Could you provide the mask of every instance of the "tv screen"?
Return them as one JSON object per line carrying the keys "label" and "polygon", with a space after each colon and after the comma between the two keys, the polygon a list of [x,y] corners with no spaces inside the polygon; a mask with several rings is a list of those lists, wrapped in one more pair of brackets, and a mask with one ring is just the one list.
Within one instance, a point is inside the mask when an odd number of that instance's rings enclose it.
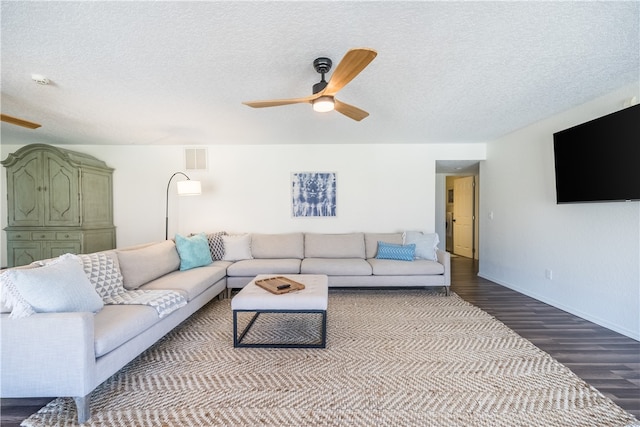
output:
{"label": "tv screen", "polygon": [[618,201],[640,201],[640,104],[638,104],[565,130],[554,133],[554,154],[557,203],[609,202]]}

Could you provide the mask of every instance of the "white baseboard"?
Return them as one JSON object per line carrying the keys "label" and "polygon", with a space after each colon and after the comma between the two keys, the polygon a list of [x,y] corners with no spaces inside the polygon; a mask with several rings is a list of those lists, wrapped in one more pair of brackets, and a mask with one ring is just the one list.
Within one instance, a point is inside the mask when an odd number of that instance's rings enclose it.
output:
{"label": "white baseboard", "polygon": [[518,292],[562,310],[603,327],[626,336],[635,340],[640,341],[640,333],[628,329],[599,318],[562,303],[545,297],[521,288],[516,285],[502,281],[489,275],[479,272],[477,276]]}

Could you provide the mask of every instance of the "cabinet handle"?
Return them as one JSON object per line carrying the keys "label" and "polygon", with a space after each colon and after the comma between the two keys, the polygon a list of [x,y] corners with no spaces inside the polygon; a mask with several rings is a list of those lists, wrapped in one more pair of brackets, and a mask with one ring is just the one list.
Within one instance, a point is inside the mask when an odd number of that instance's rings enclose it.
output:
{"label": "cabinet handle", "polygon": [[44,238],[46,237],[46,235],[42,235],[39,237]]}
{"label": "cabinet handle", "polygon": [[37,189],[38,191],[42,191],[42,187],[40,186],[38,186]]}
{"label": "cabinet handle", "polygon": [[70,236],[71,235],[67,234],[66,233],[65,238],[69,238]]}
{"label": "cabinet handle", "polygon": [[14,236],[17,238],[21,238],[22,236],[18,234],[19,235]]}

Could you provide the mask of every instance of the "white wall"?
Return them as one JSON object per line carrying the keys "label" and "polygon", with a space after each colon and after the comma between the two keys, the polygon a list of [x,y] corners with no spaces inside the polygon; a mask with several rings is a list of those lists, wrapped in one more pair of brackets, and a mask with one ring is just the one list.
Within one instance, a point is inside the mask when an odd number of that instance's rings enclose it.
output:
{"label": "white wall", "polygon": [[[640,338],[640,202],[620,203],[556,205],[553,169],[552,133],[619,109],[623,100],[639,94],[638,86],[631,86],[513,133],[488,144],[284,145],[258,146],[208,145],[209,171],[188,174],[203,182],[203,196],[177,198],[172,184],[169,234],[223,230],[232,231],[282,232],[299,230],[320,232],[436,230],[436,199],[444,200],[435,172],[435,160],[482,160],[480,175],[480,275],[636,339]],[[63,147],[92,154],[114,167],[114,210],[118,247],[164,239],[165,194],[167,181],[174,171],[184,171],[183,146],[97,146],[88,145]],[[291,218],[290,173],[296,171],[334,171],[338,178],[338,216],[334,218]],[[0,173],[0,226],[6,227],[6,174]],[[21,146],[3,140],[0,150],[2,160]],[[5,235],[4,231],[0,235],[1,264],[6,266]],[[545,279],[545,269],[553,270],[553,280]]]}
{"label": "white wall", "polygon": [[[501,284],[636,339],[640,339],[640,202],[557,205],[555,199],[553,144],[553,133],[572,126],[621,109],[625,100],[638,95],[638,85],[632,85],[508,135],[487,145],[487,161],[481,164],[480,227],[480,276]],[[545,270],[552,270],[552,280],[546,279]]]}
{"label": "white wall", "polygon": [[[381,232],[417,229],[432,232],[435,228],[436,160],[485,160],[486,148],[484,144],[461,144],[301,145],[246,146],[220,145],[207,146],[209,165],[208,171],[186,172],[190,177],[202,181],[203,192],[202,196],[178,197],[175,193],[175,181],[184,178],[176,177],[171,185],[169,205],[169,235],[202,231],[259,232],[313,231],[322,232],[377,231]],[[174,171],[184,171],[184,146],[99,146],[86,145],[61,147],[94,155],[114,168],[114,219],[117,230],[117,243],[119,247],[164,239],[166,185]],[[337,172],[337,218],[293,218],[291,212],[291,173],[302,171]],[[2,159],[20,147],[3,143],[0,152]],[[6,265],[5,233],[2,233],[2,265]],[[2,172],[2,200],[6,200],[6,174]],[[8,224],[5,204],[0,213],[3,228]]]}

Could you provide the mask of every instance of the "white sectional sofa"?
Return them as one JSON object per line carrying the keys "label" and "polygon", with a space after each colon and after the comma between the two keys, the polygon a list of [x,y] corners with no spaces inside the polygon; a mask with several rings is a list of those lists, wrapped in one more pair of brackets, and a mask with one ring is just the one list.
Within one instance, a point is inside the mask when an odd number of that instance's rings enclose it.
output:
{"label": "white sectional sofa", "polygon": [[[6,398],[71,396],[75,400],[80,424],[90,418],[90,395],[94,389],[204,305],[224,292],[243,287],[258,274],[327,274],[330,287],[422,287],[443,286],[448,294],[450,283],[450,259],[448,253],[430,246],[426,259],[398,260],[380,256],[379,242],[404,252],[404,233],[357,233],[335,234],[304,233],[262,234],[255,233],[239,236],[225,236],[224,256],[216,256],[211,239],[205,245],[209,258],[203,262],[187,265],[186,260],[194,255],[180,251],[181,245],[171,240],[128,248],[77,256],[73,267],[80,265],[81,276],[89,279],[90,292],[96,292],[103,298],[95,309],[80,308],[22,311],[22,317],[16,318],[16,303],[7,305],[8,285],[25,276],[25,270],[47,278],[39,289],[54,292],[55,269],[65,266],[61,260],[11,270],[2,273],[2,290],[1,339],[0,396]],[[146,305],[136,299],[160,291],[169,294],[181,303]],[[71,273],[61,281],[73,281]],[[207,237],[202,233],[198,237],[206,242]]]}
{"label": "white sectional sofa", "polygon": [[409,262],[400,260],[378,258],[378,241],[402,246],[404,233],[352,233],[338,234],[304,233],[299,232],[283,234],[250,234],[250,258],[227,261],[227,285],[229,289],[242,288],[258,274],[327,274],[330,287],[443,287],[448,295],[450,284],[450,254],[434,247],[432,259],[415,259]]}
{"label": "white sectional sofa", "polygon": [[218,263],[181,271],[179,255],[173,240],[133,248],[104,252],[108,260],[115,260],[119,265],[125,288],[141,290],[175,290],[184,298],[186,304],[162,318],[157,309],[147,305],[131,304],[106,304],[96,313],[86,311],[66,312],[40,312],[21,318],[11,318],[8,312],[1,313],[1,340],[0,394],[3,398],[73,396],[78,412],[78,422],[82,423],[90,418],[90,394],[99,385],[211,300],[226,290],[226,267]]}

